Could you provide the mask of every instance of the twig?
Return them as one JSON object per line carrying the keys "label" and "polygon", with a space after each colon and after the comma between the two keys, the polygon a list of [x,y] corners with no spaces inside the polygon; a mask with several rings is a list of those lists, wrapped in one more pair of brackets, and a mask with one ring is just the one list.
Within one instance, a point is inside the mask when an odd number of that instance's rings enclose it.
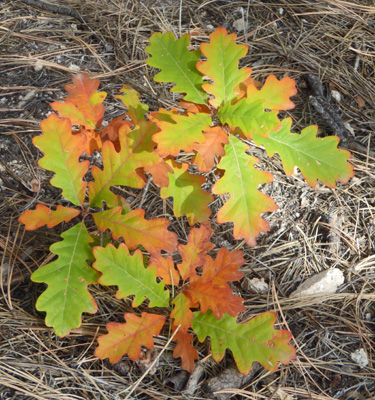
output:
{"label": "twig", "polygon": [[317,76],[312,74],[306,74],[305,78],[311,90],[312,94],[309,99],[310,103],[319,114],[324,121],[335,133],[340,139],[340,144],[344,147],[365,155],[371,155],[371,157],[375,157],[375,153],[369,150],[366,146],[359,142],[354,138],[346,127],[341,116],[326,99],[324,95],[323,87]]}
{"label": "twig", "polygon": [[72,17],[76,19],[82,23],[86,22],[82,16],[76,11],[66,6],[62,5],[58,6],[53,4],[47,3],[43,1],[39,0],[19,0],[19,1],[31,6],[37,7],[43,10],[62,15],[67,15]]}

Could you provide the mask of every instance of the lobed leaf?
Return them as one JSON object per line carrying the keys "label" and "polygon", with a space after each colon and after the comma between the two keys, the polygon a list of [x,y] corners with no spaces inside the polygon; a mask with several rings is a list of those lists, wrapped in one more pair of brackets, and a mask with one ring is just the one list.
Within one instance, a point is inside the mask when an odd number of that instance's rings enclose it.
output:
{"label": "lobed leaf", "polygon": [[92,240],[84,224],[79,223],[63,233],[61,236],[64,240],[53,244],[50,248],[51,252],[58,255],[58,259],[42,267],[34,272],[31,277],[31,281],[47,283],[48,287],[37,300],[36,307],[39,311],[44,311],[47,313],[46,320],[46,325],[54,328],[56,335],[61,336],[67,335],[71,329],[81,326],[81,316],[83,312],[94,313],[97,311],[97,306],[95,301],[88,291],[87,286],[97,282],[98,276],[97,272],[91,267],[86,262],[92,258],[92,251],[89,244]]}
{"label": "lobed leaf", "polygon": [[38,204],[34,210],[28,210],[24,211],[22,215],[18,219],[19,222],[25,225],[25,230],[34,230],[39,228],[47,224],[47,228],[51,228],[63,222],[68,222],[77,216],[82,212],[76,209],[65,207],[58,205],[54,211],[44,205]]}
{"label": "lobed leaf", "polygon": [[190,45],[190,39],[188,35],[183,36],[177,40],[171,31],[164,34],[160,33],[154,33],[150,38],[151,45],[145,49],[152,57],[147,59],[146,63],[151,66],[162,70],[153,78],[157,82],[171,82],[176,84],[171,90],[172,93],[185,93],[184,100],[200,104],[206,104],[207,95],[202,88],[202,74],[196,69],[196,64],[201,55],[200,50],[191,51],[187,50]]}
{"label": "lobed leaf", "polygon": [[196,274],[196,269],[204,264],[206,253],[212,250],[216,246],[209,241],[213,234],[214,233],[208,221],[207,223],[201,224],[199,228],[194,227],[190,229],[186,246],[180,243],[177,247],[179,253],[182,259],[182,263],[177,265],[182,279],[187,280],[191,276]]}
{"label": "lobed leaf", "polygon": [[187,332],[191,325],[191,320],[194,316],[190,308],[196,307],[198,305],[193,303],[184,293],[179,293],[171,302],[174,306],[174,307],[169,317],[173,320],[172,326],[175,330],[180,324],[179,332],[183,333]]}
{"label": "lobed leaf", "polygon": [[194,361],[198,359],[198,354],[197,350],[193,347],[191,343],[193,340],[193,336],[189,333],[183,333],[179,330],[176,334],[174,338],[177,342],[177,344],[173,352],[173,357],[177,358],[180,357],[181,359],[181,368],[191,373],[194,369],[195,364]]}
{"label": "lobed leaf", "polygon": [[106,229],[110,229],[115,240],[121,237],[124,239],[125,243],[129,249],[135,249],[138,245],[142,245],[151,255],[158,256],[162,250],[172,253],[175,251],[177,244],[177,234],[167,230],[170,223],[167,219],[163,218],[148,220],[144,219],[145,210],[141,209],[133,210],[123,215],[122,208],[118,206],[112,209],[98,212],[93,215],[96,225],[103,233]]}
{"label": "lobed leaf", "polygon": [[294,80],[287,76],[279,80],[273,75],[267,77],[265,84],[259,91],[255,83],[249,84],[247,87],[247,98],[251,99],[251,101],[262,100],[264,101],[264,106],[266,109],[277,110],[289,110],[295,107],[294,103],[289,99],[297,94],[296,84]]}
{"label": "lobed leaf", "polygon": [[52,102],[51,107],[58,112],[61,117],[68,118],[73,125],[82,125],[88,129],[94,129],[99,128],[102,122],[105,110],[105,107],[102,103],[106,97],[106,93],[97,91],[100,83],[98,79],[90,79],[87,73],[79,73],[73,77],[73,84],[64,85],[65,90],[69,93],[64,102]]}
{"label": "lobed leaf", "polygon": [[214,99],[209,100],[210,104],[216,108],[232,101],[235,97],[234,89],[251,74],[252,69],[246,68],[238,69],[238,65],[239,59],[245,56],[249,47],[244,44],[240,45],[235,43],[236,34],[232,34],[228,35],[225,28],[220,27],[210,34],[210,43],[201,43],[201,51],[206,57],[208,61],[202,61],[197,63],[197,69],[214,82],[211,84],[204,84],[202,87],[206,92],[213,95]]}
{"label": "lobed leaf", "polygon": [[121,299],[130,295],[134,295],[132,306],[137,307],[147,298],[150,300],[149,307],[167,307],[169,304],[169,292],[164,290],[165,283],[156,283],[156,272],[145,268],[141,251],[137,249],[131,256],[124,243],[120,243],[118,249],[109,243],[106,247],[95,247],[93,251],[96,260],[93,266],[96,270],[101,272],[102,275],[97,282],[103,285],[113,285],[118,286],[118,290],[116,294],[116,298]]}
{"label": "lobed leaf", "polygon": [[135,124],[139,123],[140,121],[144,119],[147,112],[149,108],[146,104],[140,102],[140,94],[129,85],[123,85],[121,92],[124,94],[115,96],[116,98],[120,99],[127,108],[128,109],[127,114]]}
{"label": "lobed leaf", "polygon": [[119,361],[123,355],[128,354],[129,358],[134,361],[139,359],[142,345],[149,349],[153,348],[154,344],[153,335],[158,335],[163,327],[166,319],[165,316],[143,312],[140,317],[127,312],[124,316],[127,323],[121,324],[112,322],[107,324],[108,334],[98,338],[99,345],[95,351],[95,355],[101,359],[109,358],[110,363],[115,363]]}
{"label": "lobed leaf", "polygon": [[260,232],[265,232],[269,230],[269,224],[259,216],[263,213],[273,211],[277,209],[277,207],[272,199],[258,191],[258,186],[265,183],[269,183],[273,178],[271,174],[254,168],[254,164],[258,161],[255,157],[248,156],[244,151],[249,147],[233,136],[229,136],[229,144],[225,146],[225,153],[217,167],[225,171],[224,175],[213,187],[211,192],[218,195],[228,193],[230,193],[230,198],[219,211],[217,215],[217,220],[219,223],[234,222],[234,229],[233,234],[236,239],[244,238],[246,243],[250,246],[256,246],[256,238]]}
{"label": "lobed leaf", "polygon": [[190,163],[196,164],[199,171],[203,172],[208,173],[214,168],[215,164],[215,156],[221,156],[225,155],[224,146],[222,145],[228,144],[228,136],[225,130],[221,126],[211,127],[204,133],[205,143],[194,143],[193,150],[197,152]]}
{"label": "lobed leaf", "polygon": [[197,223],[206,222],[209,218],[211,212],[208,206],[213,200],[213,196],[201,189],[201,187],[205,182],[205,178],[202,176],[189,174],[188,169],[190,164],[184,163],[178,163],[172,160],[168,160],[167,163],[173,171],[173,174],[169,172],[169,185],[161,189],[160,194],[163,199],[165,199],[171,196],[174,200],[173,207],[175,217],[186,215],[189,223],[191,226]]}
{"label": "lobed leaf", "polygon": [[271,312],[265,312],[245,323],[241,324],[236,324],[236,319],[226,313],[219,322],[211,312],[203,314],[195,311],[192,325],[200,342],[203,342],[208,335],[211,339],[211,348],[213,357],[216,361],[220,361],[224,356],[226,348],[231,350],[238,368],[241,373],[246,375],[250,372],[253,362],[257,361],[265,368],[271,371],[276,371],[278,367],[278,362],[285,364],[295,358],[295,349],[288,344],[292,336],[291,333],[285,330],[274,330],[273,326],[276,319],[276,314]]}
{"label": "lobed leaf", "polygon": [[175,269],[173,259],[171,256],[165,257],[159,256],[157,257],[150,257],[148,265],[148,269],[154,271],[158,277],[162,278],[165,284],[170,285],[177,286],[179,285],[180,277],[179,272]]}
{"label": "lobed leaf", "polygon": [[292,121],[289,117],[283,120],[280,130],[271,133],[267,139],[254,134],[253,139],[257,145],[263,144],[269,156],[272,157],[276,151],[280,156],[282,160],[285,172],[288,176],[292,175],[295,166],[298,167],[309,185],[315,186],[318,179],[326,185],[330,187],[336,187],[336,181],[346,183],[353,175],[353,166],[346,161],[350,158],[350,153],[345,150],[341,150],[337,149],[339,138],[335,136],[320,138],[316,137],[317,131],[317,127],[313,125],[302,130],[300,134],[290,132]]}
{"label": "lobed leaf", "polygon": [[189,152],[193,150],[195,143],[202,143],[206,140],[202,131],[207,130],[212,122],[210,115],[203,113],[199,113],[197,114],[182,115],[176,114],[172,114],[168,117],[173,120],[173,123],[161,120],[156,122],[156,123],[160,129],[160,131],[154,135],[152,139],[158,146],[157,151],[160,156],[163,157],[170,155],[175,156],[182,150]]}
{"label": "lobed leaf", "polygon": [[95,207],[101,207],[104,200],[108,207],[115,207],[118,203],[116,195],[110,190],[111,186],[118,185],[128,186],[134,188],[143,188],[146,180],[139,169],[158,163],[160,158],[153,150],[154,144],[151,138],[158,128],[152,123],[142,121],[132,131],[127,124],[122,124],[118,131],[121,151],[117,152],[112,142],[106,141],[103,145],[102,155],[103,161],[103,170],[95,166],[92,169],[92,174],[94,181],[89,183],[89,192],[90,206]]}
{"label": "lobed leaf", "polygon": [[236,317],[240,312],[245,311],[242,298],[233,294],[233,291],[227,282],[242,278],[243,274],[238,271],[239,266],[243,264],[244,260],[241,251],[230,252],[226,249],[220,249],[218,256],[214,262],[211,257],[206,255],[203,267],[203,272],[201,276],[195,273],[190,275],[190,283],[184,293],[193,304],[199,304],[201,312],[205,314],[210,308],[218,320],[226,313]]}
{"label": "lobed leaf", "polygon": [[253,101],[252,98],[243,98],[234,104],[226,103],[218,110],[218,117],[223,124],[228,124],[231,129],[239,128],[246,137],[250,139],[254,133],[258,133],[260,136],[267,137],[270,131],[276,129],[280,126],[280,122],[277,117],[277,111],[265,112],[264,100],[259,100]]}
{"label": "lobed leaf", "polygon": [[67,119],[60,119],[56,114],[51,114],[49,117],[41,122],[41,126],[43,134],[33,138],[33,144],[45,154],[38,162],[40,166],[55,173],[55,175],[51,180],[52,185],[61,189],[64,197],[75,205],[80,205],[84,202],[87,184],[82,180],[88,170],[90,163],[88,160],[79,163],[79,156],[84,153],[85,145],[85,138],[81,136],[72,134],[71,129],[71,122]]}

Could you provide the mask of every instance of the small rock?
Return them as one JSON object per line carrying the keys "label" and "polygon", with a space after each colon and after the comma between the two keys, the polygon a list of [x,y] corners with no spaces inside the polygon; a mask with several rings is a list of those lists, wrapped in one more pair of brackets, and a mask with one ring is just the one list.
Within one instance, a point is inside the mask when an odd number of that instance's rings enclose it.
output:
{"label": "small rock", "polygon": [[340,92],[336,91],[337,90],[332,90],[331,93],[332,98],[336,100],[337,102],[341,102],[341,96]]}
{"label": "small rock", "polygon": [[343,274],[340,270],[336,268],[332,268],[315,275],[309,278],[298,287],[289,297],[300,297],[312,295],[322,293],[335,293],[338,287],[344,283],[345,279]]}
{"label": "small rock", "polygon": [[260,278],[253,278],[248,281],[248,285],[249,289],[257,293],[262,294],[267,292],[268,290],[268,285],[264,280],[264,278],[258,279]]}
{"label": "small rock", "polygon": [[366,353],[363,348],[361,348],[351,353],[351,358],[354,362],[358,364],[360,368],[364,368],[368,365],[369,361]]}
{"label": "small rock", "polygon": [[235,21],[234,20],[233,27],[239,32],[243,32],[245,28],[245,22],[243,18],[240,18]]}

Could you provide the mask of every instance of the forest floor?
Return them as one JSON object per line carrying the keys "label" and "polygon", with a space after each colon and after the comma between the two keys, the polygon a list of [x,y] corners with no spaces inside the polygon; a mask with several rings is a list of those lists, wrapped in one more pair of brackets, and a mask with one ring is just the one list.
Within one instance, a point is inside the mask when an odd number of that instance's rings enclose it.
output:
{"label": "forest floor", "polygon": [[[375,399],[375,161],[373,157],[375,121],[375,9],[371,0],[271,0],[235,1],[197,0],[84,0],[48,1],[49,5],[65,5],[75,12],[66,13],[60,8],[47,10],[34,5],[35,1],[3,0],[0,9],[0,299],[0,399],[199,399],[216,397],[222,399],[351,399],[366,400]],[[238,34],[238,43],[246,43],[250,50],[240,65],[252,67],[254,78],[262,82],[271,73],[282,79],[286,74],[297,81],[298,93],[293,99],[297,107],[284,114],[292,117],[296,133],[308,125],[318,124],[321,136],[337,134],[334,125],[312,105],[306,74],[316,75],[322,84],[326,104],[360,146],[351,151],[355,177],[333,189],[320,184],[312,188],[297,174],[286,178],[279,158],[262,158],[258,166],[272,172],[276,179],[266,187],[280,209],[265,216],[272,229],[259,238],[257,247],[252,248],[232,237],[230,227],[214,240],[224,241],[230,249],[242,249],[245,254],[244,278],[240,288],[251,316],[264,311],[275,311],[279,317],[278,327],[292,331],[297,359],[273,373],[256,367],[251,378],[237,385],[232,381],[216,388],[216,395],[209,388],[210,380],[228,370],[232,363],[230,351],[220,364],[209,357],[209,343],[197,343],[200,359],[188,391],[185,385],[190,376],[181,371],[179,361],[172,358],[173,342],[164,352],[155,371],[142,377],[145,367],[126,358],[114,365],[93,356],[98,332],[104,332],[107,321],[122,321],[126,306],[112,295],[116,291],[94,286],[90,290],[100,306],[98,314],[84,315],[82,326],[61,339],[44,325],[44,315],[35,310],[36,300],[44,286],[30,281],[30,274],[50,258],[49,245],[60,240],[61,227],[27,232],[17,219],[24,209],[38,202],[56,206],[62,199],[58,191],[43,180],[40,191],[34,190],[42,178],[37,162],[41,156],[30,140],[41,133],[39,124],[51,111],[49,104],[66,96],[63,88],[79,70],[101,80],[101,88],[109,93],[108,119],[118,116],[123,107],[113,99],[124,83],[132,86],[153,109],[173,107],[175,103],[167,85],[152,82],[156,71],[145,65],[147,40],[155,32],[194,33],[193,47],[208,41],[209,35],[218,25]],[[289,294],[308,277],[335,266],[343,272],[345,281],[335,293],[292,299]],[[264,278],[268,288],[265,294],[252,293],[247,282],[253,278]],[[360,367],[350,356],[360,348],[368,356],[368,365]],[[156,348],[160,352],[169,338],[159,336]],[[141,200],[142,192],[132,193],[134,206]],[[171,223],[182,226],[189,230],[186,218]],[[158,196],[157,186],[148,192]]]}

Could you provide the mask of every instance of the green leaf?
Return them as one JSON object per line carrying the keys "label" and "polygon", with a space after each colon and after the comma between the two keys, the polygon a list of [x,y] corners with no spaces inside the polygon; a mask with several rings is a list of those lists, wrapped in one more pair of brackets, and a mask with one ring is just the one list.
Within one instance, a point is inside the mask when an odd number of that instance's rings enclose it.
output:
{"label": "green leaf", "polygon": [[218,117],[223,124],[228,124],[231,129],[239,128],[247,138],[251,138],[253,133],[257,133],[263,137],[267,137],[270,130],[276,129],[280,126],[280,122],[277,117],[277,111],[265,112],[264,100],[259,100],[253,101],[252,98],[243,98],[234,104],[226,103],[218,110]]}
{"label": "green leaf", "polygon": [[61,189],[64,197],[76,205],[81,205],[84,201],[87,183],[82,180],[88,170],[90,163],[88,160],[79,163],[79,156],[85,152],[85,139],[79,135],[72,135],[71,130],[71,122],[67,119],[61,119],[55,114],[51,114],[49,117],[41,122],[41,126],[43,134],[33,138],[33,144],[37,147],[44,153],[44,157],[39,160],[39,165],[45,169],[52,171],[56,174],[51,180],[52,185]]}
{"label": "green leaf", "polygon": [[294,167],[297,166],[306,180],[311,186],[315,186],[318,179],[326,185],[330,187],[336,187],[336,181],[346,183],[353,175],[353,166],[346,161],[350,158],[350,153],[345,150],[341,150],[337,149],[339,138],[335,136],[320,138],[316,138],[317,130],[317,126],[310,126],[302,130],[300,134],[290,132],[292,121],[290,118],[285,118],[282,123],[281,128],[277,131],[270,132],[269,137],[265,138],[255,134],[253,139],[257,145],[263,144],[269,156],[272,157],[276,151],[280,156],[282,160],[285,172],[288,176],[292,175]]}
{"label": "green leaf", "polygon": [[130,255],[128,249],[122,242],[117,249],[112,244],[108,244],[105,248],[101,247],[95,247],[93,252],[96,260],[92,267],[104,274],[100,277],[98,282],[103,285],[113,285],[118,286],[119,290],[116,294],[116,298],[121,299],[131,295],[135,296],[132,304],[133,308],[138,306],[147,298],[150,300],[149,307],[167,307],[169,304],[169,292],[164,290],[165,285],[164,282],[157,283],[156,278],[156,272],[150,269],[146,269],[143,262],[143,256],[141,250],[136,250],[133,255]]}
{"label": "green leaf", "polygon": [[277,363],[280,362],[286,365],[291,360],[295,358],[295,349],[288,344],[292,336],[290,332],[285,330],[274,330],[273,326],[276,319],[276,314],[271,312],[265,312],[243,324],[236,324],[236,318],[226,314],[218,321],[210,310],[204,314],[195,311],[192,321],[192,326],[200,342],[203,342],[208,335],[211,339],[211,347],[213,358],[217,361],[221,361],[224,356],[226,348],[231,350],[238,368],[241,373],[246,375],[250,372],[253,362],[257,361],[265,368],[271,371],[276,371],[278,367]]}
{"label": "green leaf", "polygon": [[265,232],[269,230],[269,225],[260,215],[266,212],[275,211],[277,207],[272,199],[259,191],[258,190],[259,185],[271,182],[273,178],[270,173],[258,170],[253,165],[259,160],[244,153],[248,146],[235,137],[230,135],[229,140],[229,144],[225,146],[225,153],[217,167],[225,171],[224,176],[213,186],[212,191],[216,195],[230,193],[230,198],[219,211],[217,215],[217,220],[219,223],[234,222],[234,229],[233,234],[236,239],[243,238],[249,246],[256,246],[255,240],[260,232]]}
{"label": "green leaf", "polygon": [[186,93],[184,100],[200,104],[206,104],[207,95],[201,87],[203,82],[202,77],[204,76],[196,69],[196,64],[201,55],[201,50],[189,51],[190,39],[188,35],[183,36],[177,40],[171,31],[164,34],[160,33],[155,33],[151,36],[150,41],[151,45],[145,49],[152,57],[146,60],[146,64],[162,70],[153,79],[158,82],[171,82],[177,84],[171,90],[172,93]]}
{"label": "green leaf", "polygon": [[92,251],[89,244],[92,240],[84,224],[80,223],[61,234],[63,241],[55,243],[50,247],[51,252],[58,255],[58,259],[42,267],[33,273],[31,277],[32,281],[46,283],[48,287],[37,300],[36,307],[39,311],[44,311],[47,313],[46,320],[46,325],[54,328],[56,335],[61,336],[67,335],[71,329],[81,326],[81,316],[83,312],[94,313],[97,311],[97,306],[95,301],[86,287],[90,284],[96,283],[99,276],[95,270],[87,264],[87,260],[92,259]]}
{"label": "green leaf", "polygon": [[185,214],[191,226],[198,222],[206,222],[211,214],[211,212],[208,206],[213,200],[213,196],[201,189],[201,187],[205,182],[205,177],[198,175],[193,175],[188,173],[189,164],[185,163],[177,163],[174,161],[167,161],[167,164],[172,168],[174,173],[169,173],[169,186],[161,189],[161,197],[165,199],[172,196],[174,200],[174,204],[173,207],[175,216],[179,217]]}
{"label": "green leaf", "polygon": [[210,34],[210,43],[201,43],[201,52],[206,56],[207,61],[202,61],[197,64],[197,69],[213,81],[213,84],[205,84],[202,86],[205,91],[213,95],[214,99],[209,100],[210,104],[217,108],[223,104],[228,103],[236,97],[234,90],[237,85],[248,78],[252,71],[250,68],[246,68],[238,69],[238,65],[239,59],[245,56],[248,50],[248,46],[244,44],[235,44],[236,34],[232,34],[228,35],[225,28],[220,27]]}

